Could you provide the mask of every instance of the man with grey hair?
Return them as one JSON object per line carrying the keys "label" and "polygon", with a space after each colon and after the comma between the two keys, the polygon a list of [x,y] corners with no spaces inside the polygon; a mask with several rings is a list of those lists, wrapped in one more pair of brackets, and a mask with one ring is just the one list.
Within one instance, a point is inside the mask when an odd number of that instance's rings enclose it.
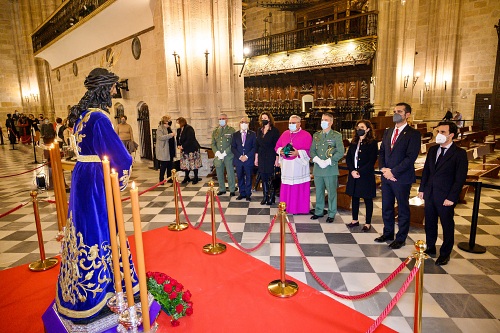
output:
{"label": "man with grey hair", "polygon": [[233,155],[231,148],[232,137],[235,132],[234,128],[227,125],[228,116],[222,112],[219,117],[219,126],[213,131],[211,141],[211,148],[215,155],[214,164],[219,184],[219,190],[217,195],[222,195],[226,193],[224,171],[226,168],[230,195],[231,196],[235,196],[235,179],[233,163]]}
{"label": "man with grey hair", "polygon": [[306,131],[301,129],[301,118],[296,115],[292,115],[289,119],[289,129],[284,132],[280,137],[275,147],[276,152],[280,156],[281,174],[280,201],[285,202],[287,206],[287,212],[294,214],[308,214],[310,209],[310,183],[309,152],[312,141],[311,135]]}
{"label": "man with grey hair", "polygon": [[232,138],[231,149],[234,156],[233,161],[237,173],[239,192],[239,196],[235,199],[241,200],[245,197],[247,201],[251,201],[252,177],[253,167],[254,167],[256,143],[256,133],[248,129],[249,125],[249,121],[248,117],[242,117],[240,123],[240,130],[234,133]]}

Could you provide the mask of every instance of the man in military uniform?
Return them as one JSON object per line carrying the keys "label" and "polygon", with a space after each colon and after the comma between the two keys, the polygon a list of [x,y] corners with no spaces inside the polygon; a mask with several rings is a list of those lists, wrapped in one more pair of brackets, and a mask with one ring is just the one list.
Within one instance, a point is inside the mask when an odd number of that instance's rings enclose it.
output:
{"label": "man in military uniform", "polygon": [[226,114],[220,114],[219,119],[219,126],[212,132],[211,148],[215,155],[214,161],[214,165],[216,169],[217,178],[219,183],[219,190],[217,195],[222,195],[226,193],[224,171],[226,168],[230,195],[231,196],[235,196],[235,179],[233,163],[233,158],[234,156],[231,150],[232,136],[235,131],[234,128],[227,125],[227,120],[228,118]]}
{"label": "man in military uniform", "polygon": [[322,116],[321,125],[322,129],[313,135],[313,142],[310,151],[310,156],[314,164],[313,172],[316,191],[316,206],[311,219],[315,220],[323,216],[325,203],[325,187],[328,194],[328,216],[326,220],[327,223],[333,223],[337,210],[337,195],[338,177],[339,173],[338,168],[338,161],[344,156],[344,150],[341,133],[331,129],[333,122],[333,115],[325,112]]}

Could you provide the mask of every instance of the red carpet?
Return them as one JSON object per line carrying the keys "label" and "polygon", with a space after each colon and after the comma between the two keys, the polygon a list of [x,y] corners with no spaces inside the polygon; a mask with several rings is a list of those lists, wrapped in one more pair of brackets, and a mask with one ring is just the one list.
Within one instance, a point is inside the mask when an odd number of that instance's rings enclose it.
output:
{"label": "red carpet", "polygon": [[[299,291],[293,298],[281,299],[270,295],[267,289],[268,283],[279,278],[279,271],[260,261],[230,246],[225,253],[213,257],[202,252],[202,246],[211,242],[211,237],[205,233],[191,228],[181,232],[172,232],[164,228],[144,233],[144,238],[147,270],[163,272],[179,280],[193,294],[194,312],[192,316],[181,318],[179,327],[174,328],[169,325],[169,317],[162,312],[158,320],[161,326],[158,332],[254,332],[365,332],[373,321],[369,318],[330,298],[310,287],[298,281]],[[39,273],[32,273],[25,265],[0,272],[0,309],[1,313],[0,332],[43,332],[42,315],[54,297],[58,268]],[[381,326],[376,332],[395,332],[388,328]],[[129,240],[133,243],[133,237]]]}

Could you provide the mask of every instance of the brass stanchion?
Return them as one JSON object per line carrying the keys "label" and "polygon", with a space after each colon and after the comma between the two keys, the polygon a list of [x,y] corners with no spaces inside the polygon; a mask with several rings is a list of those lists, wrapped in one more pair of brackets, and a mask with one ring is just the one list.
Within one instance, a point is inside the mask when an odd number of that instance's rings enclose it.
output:
{"label": "brass stanchion", "polygon": [[32,198],[34,213],[37,232],[39,246],[40,252],[40,260],[38,260],[29,264],[29,269],[32,271],[44,271],[49,269],[53,267],[58,264],[58,259],[53,257],[51,258],[45,258],[45,253],[42,232],[37,197],[38,194],[37,191],[31,191],[30,194]]}
{"label": "brass stanchion", "polygon": [[177,174],[175,169],[172,170],[172,174],[174,197],[175,211],[176,219],[175,223],[171,223],[168,227],[169,230],[174,231],[180,231],[184,230],[189,227],[187,223],[181,223],[180,220],[179,208],[178,189]]}
{"label": "brass stanchion", "polygon": [[211,180],[209,183],[210,189],[211,211],[212,233],[212,244],[206,244],[203,248],[203,252],[207,254],[211,254],[213,255],[220,254],[226,251],[226,245],[221,243],[216,243],[216,237],[215,214],[215,204],[214,199],[215,195],[214,182]]}
{"label": "brass stanchion", "polygon": [[60,203],[60,199],[61,195],[59,193],[60,188],[58,185],[59,178],[54,174],[57,173],[56,168],[55,159],[56,157],[54,147],[52,144],[49,148],[49,157],[50,159],[49,168],[52,169],[52,178],[49,177],[49,183],[50,181],[54,192],[55,203],[56,207],[57,216],[58,230],[58,234],[57,239],[61,239],[62,237],[64,223],[63,222],[63,212],[62,207]]}
{"label": "brass stanchion", "polygon": [[290,280],[286,280],[285,272],[286,270],[285,241],[286,212],[286,202],[280,202],[278,206],[279,210],[280,220],[280,259],[280,269],[281,277],[279,280],[275,280],[269,283],[268,288],[269,292],[276,297],[280,297],[284,298],[294,296],[298,291],[298,286],[295,282]]}
{"label": "brass stanchion", "polygon": [[418,240],[415,244],[416,253],[414,253],[415,263],[416,266],[419,266],[419,271],[415,278],[415,294],[414,317],[414,333],[421,333],[422,329],[422,312],[423,290],[424,266],[425,259],[429,256],[423,252],[428,248],[424,240]]}
{"label": "brass stanchion", "polygon": [[68,209],[66,189],[64,176],[64,172],[62,168],[60,148],[59,149],[59,144],[56,140],[54,143],[54,155],[55,159],[53,165],[52,163],[53,170],[57,170],[53,178],[57,177],[58,179],[59,193],[61,198],[59,199],[60,205],[61,203],[62,219],[61,220],[63,228],[66,226],[67,217],[68,213]]}

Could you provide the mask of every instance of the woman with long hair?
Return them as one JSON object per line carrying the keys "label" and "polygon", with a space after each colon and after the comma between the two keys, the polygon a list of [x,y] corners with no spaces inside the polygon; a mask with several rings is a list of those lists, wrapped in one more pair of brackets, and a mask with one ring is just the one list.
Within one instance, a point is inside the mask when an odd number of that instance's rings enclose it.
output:
{"label": "woman with long hair", "polygon": [[[182,183],[185,184],[192,180],[192,184],[197,184],[200,179],[198,177],[198,170],[202,165],[200,150],[200,146],[196,138],[194,128],[188,124],[185,118],[181,117],[176,120],[179,126],[177,130],[177,138],[176,136],[177,145],[180,149],[181,153],[180,165],[181,169],[185,171],[185,177]],[[190,180],[189,174],[192,169],[194,173],[194,178]]]}
{"label": "woman with long hair", "polygon": [[373,135],[373,126],[369,120],[359,120],[356,125],[356,130],[353,138],[350,144],[346,157],[346,161],[349,171],[346,193],[352,197],[352,222],[346,225],[349,227],[354,227],[359,225],[358,217],[360,198],[364,199],[366,210],[366,222],[362,230],[366,232],[371,229],[371,220],[373,213],[373,199],[376,195],[376,186],[374,168],[378,155],[378,145]]}
{"label": "woman with long hair", "polygon": [[261,205],[267,204],[268,205],[272,205],[275,201],[275,189],[271,183],[271,179],[275,172],[275,167],[279,167],[279,157],[275,152],[274,148],[279,138],[280,134],[278,130],[274,125],[274,119],[271,113],[266,110],[259,115],[259,123],[260,127],[257,131],[256,151],[255,160],[255,164],[258,168],[258,171],[262,180],[263,196],[261,203]]}

